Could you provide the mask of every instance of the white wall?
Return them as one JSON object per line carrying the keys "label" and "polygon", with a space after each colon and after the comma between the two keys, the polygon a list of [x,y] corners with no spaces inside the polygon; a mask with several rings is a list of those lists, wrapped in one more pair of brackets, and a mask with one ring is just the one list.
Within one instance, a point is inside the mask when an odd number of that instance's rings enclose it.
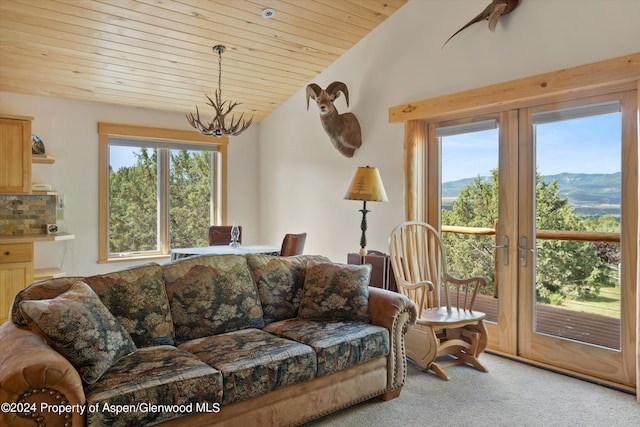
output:
{"label": "white wall", "polygon": [[[177,129],[192,130],[183,114],[163,112],[103,104],[0,92],[0,112],[34,117],[32,131],[44,141],[47,152],[58,159],[53,165],[33,165],[33,181],[51,183],[57,191],[65,196],[65,229],[76,236],[72,241],[37,243],[35,247],[35,268],[61,266],[67,274],[83,276],[118,270],[140,262],[97,264],[98,254],[98,122],[107,122]],[[243,242],[255,243],[259,240],[258,219],[258,198],[257,189],[258,173],[257,126],[250,128],[240,136],[231,138],[228,154],[228,186],[234,190],[228,192],[228,219],[243,225]]]}
{"label": "white wall", "polygon": [[[640,51],[640,0],[523,0],[517,9],[498,23],[495,33],[488,32],[486,22],[474,25],[457,36],[442,50],[442,45],[449,36],[486,6],[490,0],[410,0],[407,4],[326,70],[313,81],[324,87],[336,80],[346,82],[351,96],[349,110],[357,114],[363,129],[363,145],[351,159],[344,158],[332,147],[321,126],[315,104],[307,112],[303,88],[267,118],[231,141],[229,152],[229,172],[228,219],[243,224],[243,242],[279,244],[286,232],[308,232],[306,253],[325,254],[335,261],[344,263],[347,253],[359,250],[361,203],[342,199],[357,167],[367,165],[379,167],[390,201],[386,203],[368,203],[368,248],[386,251],[389,231],[403,219],[403,124],[388,124],[388,108],[413,100],[418,100],[611,58]],[[99,121],[190,130],[184,115],[109,105],[0,92],[0,112],[35,117],[32,130],[44,140],[48,151],[58,159],[53,166],[34,165],[34,179],[52,183],[66,198],[67,229],[76,235],[76,239],[67,243],[37,243],[36,248],[36,268],[61,265],[70,274],[88,275],[121,269],[134,263],[98,264],[97,190],[98,144],[97,125]],[[336,102],[341,113],[347,110],[343,97]]]}
{"label": "white wall", "polygon": [[[501,19],[494,33],[489,32],[486,22],[476,24],[458,35],[442,48],[446,39],[488,4],[489,0],[410,0],[407,4],[312,81],[323,87],[336,80],[346,83],[350,91],[350,110],[357,115],[363,130],[363,145],[351,159],[344,158],[332,147],[321,126],[315,104],[306,111],[304,88],[263,121],[260,127],[260,225],[262,241],[274,241],[286,232],[308,231],[306,252],[324,254],[337,262],[345,262],[347,253],[359,250],[361,203],[342,199],[357,167],[366,165],[379,167],[389,199],[389,203],[368,203],[368,249],[387,251],[387,239],[392,228],[403,220],[403,124],[388,124],[388,108],[410,101],[424,99],[625,55],[640,51],[640,0],[523,0],[515,11]],[[348,111],[341,97],[336,103],[339,111]]]}

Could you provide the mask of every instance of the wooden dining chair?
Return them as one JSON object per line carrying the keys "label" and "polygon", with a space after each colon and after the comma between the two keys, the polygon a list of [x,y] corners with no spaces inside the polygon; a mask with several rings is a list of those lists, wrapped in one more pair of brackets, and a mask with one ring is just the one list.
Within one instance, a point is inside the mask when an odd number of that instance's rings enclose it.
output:
{"label": "wooden dining chair", "polygon": [[285,235],[283,240],[281,249],[280,256],[290,256],[299,255],[303,254],[303,251],[306,239],[307,233],[291,234],[289,233]]}
{"label": "wooden dining chair", "polygon": [[482,372],[488,372],[477,357],[486,349],[488,336],[484,323],[485,313],[473,310],[477,292],[481,286],[486,286],[486,279],[479,277],[464,279],[455,278],[447,273],[443,247],[437,230],[424,222],[410,221],[399,225],[391,232],[389,243],[389,253],[398,291],[407,296],[417,304],[419,317],[415,325],[405,336],[407,356],[424,369],[433,371],[437,376],[447,381],[450,377],[444,372],[445,367],[457,364],[467,364]]}
{"label": "wooden dining chair", "polygon": [[[231,233],[232,225],[214,225],[209,227],[209,246],[220,245],[227,245],[231,243]],[[238,225],[239,232],[238,243],[242,243],[242,227]]]}

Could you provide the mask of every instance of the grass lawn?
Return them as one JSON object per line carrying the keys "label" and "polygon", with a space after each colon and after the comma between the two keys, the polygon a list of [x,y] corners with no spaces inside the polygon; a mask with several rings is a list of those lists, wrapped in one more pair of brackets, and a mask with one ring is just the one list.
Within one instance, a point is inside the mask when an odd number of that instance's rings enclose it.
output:
{"label": "grass lawn", "polygon": [[565,300],[560,306],[560,307],[574,311],[603,315],[609,317],[620,318],[620,286],[615,286],[613,287],[604,287],[600,289],[600,294],[597,298],[574,300]]}

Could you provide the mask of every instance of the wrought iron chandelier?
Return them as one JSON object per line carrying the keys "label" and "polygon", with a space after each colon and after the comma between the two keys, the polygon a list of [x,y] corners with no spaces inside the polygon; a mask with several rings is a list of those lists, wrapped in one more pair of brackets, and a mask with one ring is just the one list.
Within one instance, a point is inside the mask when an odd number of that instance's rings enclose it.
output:
{"label": "wrought iron chandelier", "polygon": [[[189,122],[200,134],[210,136],[218,137],[232,135],[238,135],[248,128],[252,124],[253,115],[247,122],[244,118],[244,113],[241,113],[240,117],[236,120],[233,114],[231,115],[229,125],[227,125],[227,115],[238,105],[242,104],[230,101],[222,101],[221,80],[221,56],[226,50],[225,46],[221,45],[217,45],[213,47],[213,51],[218,54],[218,63],[219,67],[218,80],[218,88],[215,93],[215,100],[212,100],[207,94],[206,96],[209,101],[208,105],[212,106],[216,112],[208,124],[203,123],[200,118],[198,107],[196,105],[196,116],[190,113],[186,116]],[[228,104],[225,112],[225,104]]]}

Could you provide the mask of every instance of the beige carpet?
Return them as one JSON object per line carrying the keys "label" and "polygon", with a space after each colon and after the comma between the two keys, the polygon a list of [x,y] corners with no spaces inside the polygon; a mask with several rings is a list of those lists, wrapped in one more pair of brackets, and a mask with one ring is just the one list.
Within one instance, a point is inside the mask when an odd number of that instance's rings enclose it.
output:
{"label": "beige carpet", "polygon": [[490,372],[482,373],[460,365],[446,369],[452,379],[447,383],[430,374],[419,371],[414,365],[410,364],[407,380],[400,397],[386,402],[374,399],[344,410],[307,425],[306,427],[384,427],[465,426],[577,426],[640,427],[640,406],[633,395],[534,367],[486,353],[480,357]]}

